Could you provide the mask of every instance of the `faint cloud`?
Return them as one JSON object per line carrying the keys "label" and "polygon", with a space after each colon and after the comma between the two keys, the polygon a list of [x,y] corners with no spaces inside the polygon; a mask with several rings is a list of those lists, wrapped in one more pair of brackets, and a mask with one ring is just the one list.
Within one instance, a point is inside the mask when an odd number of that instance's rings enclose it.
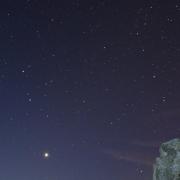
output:
{"label": "faint cloud", "polygon": [[104,150],[103,152],[106,154],[110,155],[110,156],[116,160],[121,160],[126,161],[132,163],[136,163],[141,164],[152,167],[153,163],[154,163],[154,156],[151,155],[151,157],[147,152],[147,154],[140,152],[132,152],[128,151],[126,152],[114,150]]}
{"label": "faint cloud", "polygon": [[152,142],[146,141],[147,142],[143,141],[145,142],[142,141],[136,140],[134,141],[130,144],[137,146],[149,148],[158,148],[160,146],[161,142],[159,141],[150,141]]}

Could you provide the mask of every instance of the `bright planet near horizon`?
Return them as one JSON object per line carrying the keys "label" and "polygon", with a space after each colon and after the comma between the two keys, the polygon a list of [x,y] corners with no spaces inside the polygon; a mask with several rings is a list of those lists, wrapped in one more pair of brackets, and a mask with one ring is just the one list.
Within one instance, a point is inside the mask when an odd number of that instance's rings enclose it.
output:
{"label": "bright planet near horizon", "polygon": [[45,159],[49,158],[49,153],[47,152],[46,152],[43,154],[44,158],[47,158]]}

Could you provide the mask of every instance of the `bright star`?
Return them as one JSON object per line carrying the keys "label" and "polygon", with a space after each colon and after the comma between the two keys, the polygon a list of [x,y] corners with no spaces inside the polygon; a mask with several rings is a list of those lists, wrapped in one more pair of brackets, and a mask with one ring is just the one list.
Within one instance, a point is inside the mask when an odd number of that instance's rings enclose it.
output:
{"label": "bright star", "polygon": [[49,158],[49,156],[50,156],[48,152],[45,152],[43,155],[45,159]]}

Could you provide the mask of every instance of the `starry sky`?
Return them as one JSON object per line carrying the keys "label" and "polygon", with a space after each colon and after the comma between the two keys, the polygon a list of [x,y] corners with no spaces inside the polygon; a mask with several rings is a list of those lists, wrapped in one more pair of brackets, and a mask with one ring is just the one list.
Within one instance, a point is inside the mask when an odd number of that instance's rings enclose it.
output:
{"label": "starry sky", "polygon": [[152,180],[152,165],[158,154],[159,144],[170,139],[180,136],[180,33],[180,0],[167,1],[149,0],[136,1],[96,0],[7,0],[0,3],[0,132],[0,179],[7,180],[121,180]]}

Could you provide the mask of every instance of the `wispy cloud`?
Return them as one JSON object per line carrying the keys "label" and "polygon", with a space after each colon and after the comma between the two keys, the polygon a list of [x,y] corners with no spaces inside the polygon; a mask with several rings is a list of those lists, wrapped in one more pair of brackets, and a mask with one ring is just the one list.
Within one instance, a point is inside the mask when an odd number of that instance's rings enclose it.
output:
{"label": "wispy cloud", "polygon": [[158,148],[160,146],[161,142],[159,141],[144,141],[134,140],[134,142],[133,140],[131,144],[137,146],[151,148]]}
{"label": "wispy cloud", "polygon": [[111,156],[116,160],[121,160],[133,163],[144,164],[142,165],[151,166],[151,168],[154,162],[154,156],[147,153],[148,154],[146,154],[142,152],[136,152],[130,151],[126,152],[114,150],[106,150],[102,151],[106,154],[107,154]]}
{"label": "wispy cloud", "polygon": [[[120,146],[124,148],[111,148],[113,149],[108,148],[104,149],[103,152],[104,154],[108,155],[114,159],[120,161],[125,161],[131,163],[135,163],[142,164],[146,166],[152,167],[157,156],[158,156],[159,150],[158,150],[161,143],[166,141],[170,139],[168,138],[174,136],[173,132],[175,131],[171,131],[168,136],[158,137],[157,140],[148,141],[136,139],[126,140],[127,141],[122,141],[114,140],[118,142],[116,143],[122,145]],[[172,129],[173,130],[177,125],[177,121],[180,117],[180,108],[175,108],[177,109],[172,109],[168,111],[162,112],[157,113],[150,117],[150,121],[146,121],[148,122],[152,122],[152,119],[155,119],[159,121],[153,121],[157,124],[154,124],[156,128],[162,128],[161,130],[161,134],[167,134],[167,126],[170,130]],[[161,123],[166,124],[165,128],[160,127]],[[159,122],[158,124],[156,123]]]}

